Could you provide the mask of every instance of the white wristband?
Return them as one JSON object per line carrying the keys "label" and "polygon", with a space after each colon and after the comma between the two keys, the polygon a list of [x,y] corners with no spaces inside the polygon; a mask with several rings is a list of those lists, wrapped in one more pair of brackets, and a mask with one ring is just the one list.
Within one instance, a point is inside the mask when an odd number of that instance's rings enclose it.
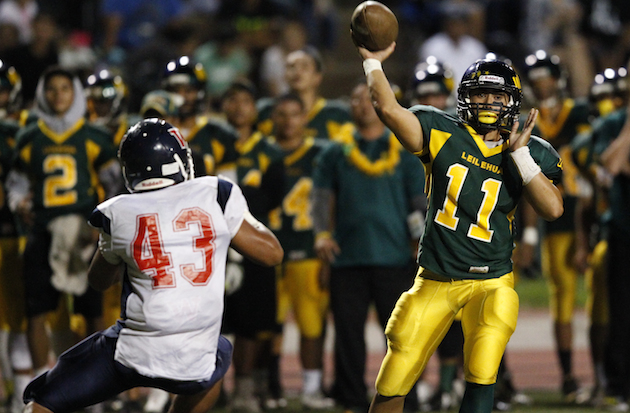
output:
{"label": "white wristband", "polygon": [[364,72],[366,76],[371,72],[375,70],[379,70],[382,71],[382,65],[380,61],[376,59],[372,58],[368,58],[363,61],[363,66]]}
{"label": "white wristband", "polygon": [[537,228],[529,226],[530,227],[525,227],[521,240],[523,244],[529,245],[531,246],[535,246],[538,244],[539,240],[539,234]]}
{"label": "white wristband", "polygon": [[540,167],[531,156],[530,152],[529,147],[525,146],[514,151],[510,154],[521,176],[524,185],[526,185],[541,171]]}

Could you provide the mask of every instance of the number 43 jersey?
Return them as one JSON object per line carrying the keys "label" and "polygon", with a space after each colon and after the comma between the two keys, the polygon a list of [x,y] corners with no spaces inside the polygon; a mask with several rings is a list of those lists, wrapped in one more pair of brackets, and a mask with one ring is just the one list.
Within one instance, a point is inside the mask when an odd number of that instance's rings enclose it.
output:
{"label": "number 43 jersey", "polygon": [[[512,271],[513,228],[514,213],[523,191],[522,180],[510,156],[509,142],[505,142],[490,148],[474,130],[457,119],[435,109],[425,106],[417,106],[411,109],[420,122],[427,145],[423,151],[417,154],[425,166],[429,199],[426,227],[418,257],[419,265],[447,278],[462,279],[475,279],[496,278]],[[560,181],[562,174],[562,162],[556,151],[547,142],[533,136],[528,144],[532,156],[543,172],[554,184]]]}
{"label": "number 43 jersey", "polygon": [[121,328],[114,359],[148,377],[160,377],[183,381],[209,379],[215,368],[216,350],[220,332],[223,307],[225,268],[227,253],[231,240],[240,228],[247,205],[239,187],[216,177],[202,177],[154,191],[117,196],[99,205],[90,218],[90,223],[100,230],[99,248],[105,259],[112,264],[124,263],[126,267],[121,300]]}

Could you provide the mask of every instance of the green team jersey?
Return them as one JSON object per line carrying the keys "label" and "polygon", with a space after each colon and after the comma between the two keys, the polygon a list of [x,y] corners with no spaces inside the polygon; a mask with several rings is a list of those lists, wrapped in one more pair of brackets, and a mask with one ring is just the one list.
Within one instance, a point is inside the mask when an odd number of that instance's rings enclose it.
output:
{"label": "green team jersey", "polygon": [[575,207],[581,192],[580,173],[578,168],[573,162],[571,143],[578,134],[586,132],[591,129],[590,122],[591,109],[588,101],[583,99],[578,100],[564,99],[562,108],[554,121],[545,119],[543,109],[539,116],[535,128],[532,133],[538,135],[552,144],[563,160],[563,178],[559,188],[563,195],[565,213],[557,220],[550,222],[544,221],[545,233],[573,231],[574,226]]}
{"label": "green team jersey", "polygon": [[58,134],[49,129],[42,120],[33,123],[20,130],[16,138],[16,149],[14,157],[14,166],[29,175],[33,197],[33,211],[35,215],[35,226],[45,226],[51,219],[63,215],[77,213],[88,217],[96,205],[104,200],[104,191],[98,179],[98,172],[107,163],[115,160],[115,153],[110,135],[107,131],[88,124],[82,118],[70,129],[62,134]]}
{"label": "green team jersey", "polygon": [[404,266],[413,263],[413,254],[410,247],[411,237],[406,219],[412,211],[412,200],[417,197],[423,197],[424,177],[422,165],[415,156],[403,149],[390,131],[386,129],[383,135],[375,140],[364,140],[356,131],[351,130],[354,142],[362,154],[372,162],[388,158],[393,143],[398,155],[398,161],[390,168],[378,173],[369,174],[360,169],[351,159],[352,143],[336,141],[326,148],[318,158],[314,176],[314,187],[331,190],[336,198],[334,215],[335,229],[332,235],[342,249],[332,265],[336,267],[375,266]]}
{"label": "green team jersey", "polygon": [[606,238],[608,223],[609,225],[610,214],[608,202],[608,189],[601,185],[597,184],[598,176],[605,172],[603,167],[596,162],[595,157],[593,136],[598,133],[605,118],[599,117],[592,122],[593,130],[579,134],[571,144],[573,161],[587,180],[592,183],[592,196],[598,223],[597,229],[596,240],[598,241]]}
{"label": "green team jersey", "polygon": [[[330,139],[335,136],[343,125],[351,122],[351,116],[348,106],[341,101],[337,100],[328,100],[320,97],[316,102],[307,115],[307,124],[305,134],[308,136],[313,136],[317,138]],[[270,137],[273,133],[273,123],[270,118],[274,103],[273,99],[269,98],[261,100],[258,104],[258,130]]]}
{"label": "green team jersey", "polygon": [[259,132],[255,132],[243,143],[236,143],[236,149],[240,155],[236,162],[236,173],[238,182],[248,203],[251,214],[264,224],[268,224],[270,211],[280,206],[284,193],[284,177],[283,152],[274,144],[269,141]]}
{"label": "green team jersey", "polygon": [[[610,212],[610,219],[607,231],[625,234],[630,237],[630,177],[622,172],[613,178],[612,185],[608,192],[608,201]],[[595,159],[598,160],[601,155],[608,147],[619,135],[627,119],[627,108],[624,107],[606,117],[597,128],[593,130],[593,149]]]}
{"label": "green team jersey", "polygon": [[[491,148],[469,127],[456,118],[429,106],[416,106],[410,109],[420,121],[426,145],[424,150],[418,154],[427,172],[428,209],[425,232],[422,239],[418,260],[420,265],[447,278],[462,279],[482,279],[499,277],[512,271],[511,257],[514,244],[513,222],[515,211],[523,191],[522,180],[510,156],[509,142],[505,142]],[[548,142],[532,136],[528,144],[532,156],[547,177],[555,183],[562,179],[562,162],[558,154]]]}
{"label": "green team jersey", "polygon": [[214,175],[219,171],[225,169],[234,168],[234,164],[238,156],[235,146],[238,136],[235,130],[230,126],[227,123],[204,117],[200,117],[196,125],[185,137],[192,151],[196,166],[198,170],[197,175]]}
{"label": "green team jersey", "polygon": [[0,181],[2,185],[0,189],[0,203],[2,207],[0,210],[0,237],[14,237],[18,236],[18,232],[14,216],[10,210],[8,204],[7,194],[5,186],[7,177],[10,169],[13,156],[13,150],[15,143],[14,139],[19,129],[18,123],[7,120],[0,120]]}
{"label": "green team jersey", "polygon": [[315,159],[327,143],[310,137],[305,139],[299,147],[291,151],[284,151],[284,165],[285,171],[282,205],[270,213],[269,227],[276,235],[285,252],[284,261],[302,260],[316,257],[314,250],[314,242],[313,221],[311,213],[312,205],[310,197],[313,184],[312,177]]}

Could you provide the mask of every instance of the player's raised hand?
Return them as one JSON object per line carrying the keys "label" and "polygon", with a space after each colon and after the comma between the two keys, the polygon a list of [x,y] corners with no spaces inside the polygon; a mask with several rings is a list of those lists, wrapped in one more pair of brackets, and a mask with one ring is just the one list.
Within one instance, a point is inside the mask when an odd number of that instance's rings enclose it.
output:
{"label": "player's raised hand", "polygon": [[532,131],[535,125],[539,112],[537,108],[532,108],[529,113],[523,129],[519,134],[518,130],[519,124],[518,120],[514,122],[510,135],[509,139],[510,149],[514,151],[522,147],[526,146],[530,139]]}
{"label": "player's raised hand", "polygon": [[358,45],[357,49],[363,60],[370,58],[376,59],[382,62],[388,58],[394,51],[396,46],[396,42],[392,42],[388,47],[382,50],[376,51],[371,51],[363,47],[359,46]]}

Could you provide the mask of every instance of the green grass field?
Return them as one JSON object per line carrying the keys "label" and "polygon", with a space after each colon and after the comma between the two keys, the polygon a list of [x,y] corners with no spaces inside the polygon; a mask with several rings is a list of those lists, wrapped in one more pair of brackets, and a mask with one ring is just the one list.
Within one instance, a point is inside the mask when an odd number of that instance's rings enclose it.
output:
{"label": "green grass field", "polygon": [[[603,413],[609,410],[595,408],[590,406],[583,406],[562,404],[557,393],[545,392],[533,392],[528,394],[534,399],[532,405],[518,405],[512,406],[510,412],[564,413],[573,412],[578,413],[585,412],[596,413]],[[285,413],[295,413],[304,411],[301,407],[298,398],[289,398],[287,407],[282,409],[272,410],[268,412]],[[343,413],[342,408],[336,408],[319,412],[323,413]],[[222,408],[215,408],[212,412],[221,413],[231,413],[228,409]],[[458,407],[448,410],[458,412]]]}
{"label": "green grass field", "polygon": [[[548,307],[549,299],[549,294],[546,280],[541,276],[534,279],[522,278],[517,281],[515,288],[519,295],[521,308],[538,308],[543,309]],[[578,279],[578,284],[576,294],[576,309],[584,308],[587,296],[584,283],[584,277],[580,276]]]}

